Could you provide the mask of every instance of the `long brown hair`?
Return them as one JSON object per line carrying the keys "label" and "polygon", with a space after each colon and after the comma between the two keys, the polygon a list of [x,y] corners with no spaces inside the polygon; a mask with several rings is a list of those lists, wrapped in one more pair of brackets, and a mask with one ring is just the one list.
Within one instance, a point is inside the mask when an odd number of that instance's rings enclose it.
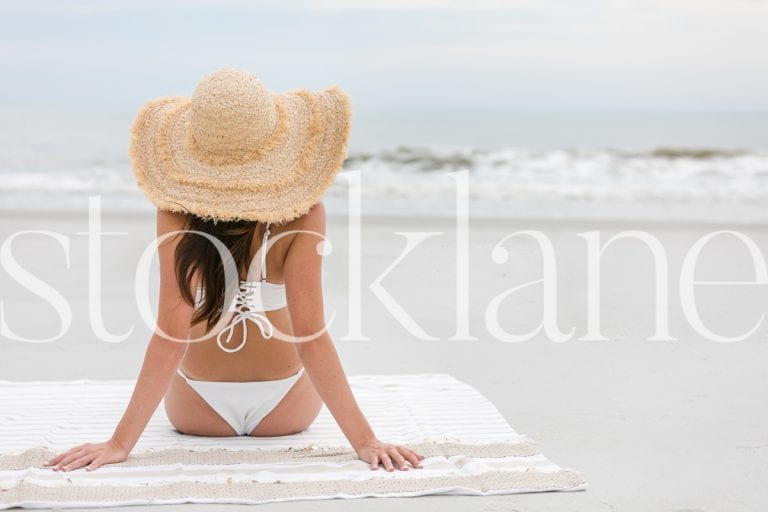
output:
{"label": "long brown hair", "polygon": [[[197,276],[199,285],[204,289],[203,300],[194,313],[192,319],[193,325],[206,321],[206,333],[217,323],[222,314],[226,289],[225,268],[218,250],[208,238],[193,232],[185,232],[178,244],[175,253],[175,271],[183,299],[190,305],[196,304],[192,289],[193,279]],[[205,233],[219,240],[229,251],[239,276],[241,271],[247,271],[252,258],[251,253],[252,242],[257,225],[255,221],[236,220],[230,221],[214,220],[187,213],[186,231],[195,231]]]}

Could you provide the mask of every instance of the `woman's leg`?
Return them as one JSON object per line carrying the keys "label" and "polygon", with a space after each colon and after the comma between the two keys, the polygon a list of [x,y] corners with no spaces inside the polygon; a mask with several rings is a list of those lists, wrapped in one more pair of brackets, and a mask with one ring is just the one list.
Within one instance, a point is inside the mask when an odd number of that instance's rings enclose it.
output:
{"label": "woman's leg", "polygon": [[286,435],[301,432],[310,426],[317,416],[322,406],[322,400],[313,385],[307,373],[303,372],[300,377],[274,409],[262,419],[260,423],[251,431],[250,436],[266,437]]}

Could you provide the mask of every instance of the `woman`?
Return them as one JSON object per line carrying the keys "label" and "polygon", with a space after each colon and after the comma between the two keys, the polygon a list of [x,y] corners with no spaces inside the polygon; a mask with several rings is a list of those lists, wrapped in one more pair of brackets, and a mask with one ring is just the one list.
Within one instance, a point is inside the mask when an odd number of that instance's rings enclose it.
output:
{"label": "woman", "polygon": [[158,319],[131,400],[110,441],[78,446],[46,462],[57,470],[92,469],[126,459],[163,397],[169,421],[181,433],[204,436],[278,436],[300,432],[312,424],[324,402],[361,460],[375,470],[381,463],[388,471],[418,467],[424,457],[408,448],[379,441],[356,403],[331,340],[325,328],[321,287],[321,257],[317,248],[325,233],[325,211],[320,199],[345,160],[351,109],[346,94],[336,86],[314,93],[301,89],[282,94],[269,93],[255,76],[238,70],[225,69],[204,77],[191,97],[167,97],[148,102],[140,111],[132,128],[131,157],[138,184],[156,207],[160,282]]}

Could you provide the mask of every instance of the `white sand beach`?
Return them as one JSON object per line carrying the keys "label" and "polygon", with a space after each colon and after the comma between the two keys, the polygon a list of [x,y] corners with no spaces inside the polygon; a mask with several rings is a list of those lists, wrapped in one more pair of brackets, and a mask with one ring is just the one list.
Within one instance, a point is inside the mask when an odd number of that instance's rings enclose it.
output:
{"label": "white sand beach", "polygon": [[[215,504],[305,498],[259,505],[260,511],[348,511],[705,512],[761,512],[768,507],[768,61],[758,49],[768,47],[768,2],[408,0],[216,1],[45,1],[0,3],[2,77],[0,115],[0,506],[120,504],[111,511],[234,511],[243,505]],[[182,435],[156,414],[145,429],[148,451],[100,473],[53,473],[39,466],[65,438],[103,436],[139,372],[154,326],[148,302],[156,312],[159,283],[156,256],[137,303],[137,266],[156,233],[154,203],[166,199],[205,216],[232,193],[245,214],[278,216],[271,199],[309,206],[319,195],[285,186],[323,182],[329,247],[323,269],[325,315],[346,371],[368,401],[369,417],[402,443],[430,447],[432,469],[402,473],[384,486],[347,445],[326,407],[309,430],[269,444],[240,437],[221,450],[217,439]],[[100,200],[100,236],[92,236],[89,201]],[[349,96],[349,109],[341,96],[308,95],[337,85]],[[242,440],[256,447],[250,455],[228,449]],[[126,503],[166,503],[185,500],[184,505],[121,506]],[[295,461],[260,462],[290,452]],[[101,415],[88,417],[89,403],[99,403]],[[384,494],[429,496],[352,499]],[[196,450],[198,442],[226,455]]]}
{"label": "white sand beach", "polygon": [[[474,386],[489,398],[516,429],[538,441],[552,461],[581,470],[590,482],[588,492],[503,496],[365,500],[366,510],[389,510],[393,505],[406,510],[588,510],[592,511],[703,510],[754,511],[768,506],[768,442],[765,365],[768,354],[768,326],[763,324],[743,342],[721,343],[705,339],[690,326],[681,309],[678,285],[682,261],[693,243],[703,235],[723,229],[741,231],[764,251],[768,248],[768,226],[690,223],[471,219],[469,234],[469,328],[476,341],[449,340],[456,332],[455,221],[449,218],[364,217],[362,224],[362,332],[369,340],[345,340],[350,326],[347,217],[331,212],[327,234],[334,248],[325,261],[326,314],[337,311],[331,330],[348,374],[449,373]],[[30,234],[17,237],[12,253],[20,265],[57,289],[72,305],[72,324],[61,340],[35,344],[0,338],[0,378],[9,380],[128,379],[136,377],[151,330],[139,317],[134,296],[135,265],[153,235],[154,217],[145,213],[104,213],[101,230],[127,234],[103,237],[103,303],[106,328],[115,335],[134,329],[124,343],[99,342],[89,323],[87,237],[76,233],[88,231],[87,212],[36,213],[3,211],[0,223],[3,238],[23,230],[47,230],[67,236],[71,245],[69,267],[59,244],[50,237]],[[551,240],[557,256],[559,325],[564,333],[575,327],[574,339],[561,344],[550,341],[543,332],[527,341],[512,344],[495,339],[486,327],[485,310],[495,295],[541,277],[541,252],[531,239],[517,238],[505,243],[510,261],[499,265],[490,257],[494,245],[516,230],[540,230]],[[646,231],[660,240],[669,262],[669,332],[677,341],[647,341],[654,334],[653,265],[649,250],[636,240],[619,241],[606,250],[602,270],[602,332],[608,341],[579,341],[586,332],[586,243],[578,234],[598,230],[604,240],[627,229]],[[752,328],[766,311],[767,286],[697,286],[698,307],[708,329],[732,337]],[[0,273],[0,297],[8,327],[19,335],[41,338],[54,335],[62,326],[51,306],[11,279],[7,270]],[[755,268],[744,246],[731,236],[714,239],[702,252],[695,279],[718,281],[755,281]],[[423,241],[380,282],[433,340],[418,339],[395,319],[368,287],[402,252],[406,239],[395,232],[442,232]],[[506,331],[524,333],[541,322],[541,287],[534,286],[510,297],[501,305],[499,323]],[[261,510],[360,510],[358,499],[264,505]],[[185,510],[230,510],[237,506],[186,505]],[[166,510],[160,507],[133,507],[129,510]]]}

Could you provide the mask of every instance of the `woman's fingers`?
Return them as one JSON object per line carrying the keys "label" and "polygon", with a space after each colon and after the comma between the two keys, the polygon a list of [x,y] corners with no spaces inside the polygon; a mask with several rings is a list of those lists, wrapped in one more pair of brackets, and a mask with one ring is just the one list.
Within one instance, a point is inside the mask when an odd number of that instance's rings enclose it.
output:
{"label": "woman's fingers", "polygon": [[409,470],[405,459],[398,450],[398,448],[393,445],[390,449],[391,456],[398,468],[402,471]]}
{"label": "woman's fingers", "polygon": [[401,453],[406,460],[415,468],[422,468],[421,464],[417,454],[411,450],[400,446]]}
{"label": "woman's fingers", "polygon": [[109,443],[89,444],[91,443],[75,447],[61,454],[54,457],[45,464],[47,466],[53,466],[53,470],[58,471],[62,470],[69,471],[86,466],[88,470],[93,470],[105,464],[124,461],[127,457],[120,448],[116,448]]}
{"label": "woman's fingers", "polygon": [[411,454],[419,460],[423,460],[425,458],[424,457],[413,450],[409,448],[404,446],[400,446],[399,449],[402,451],[400,452],[404,451]]}
{"label": "woman's fingers", "polygon": [[82,456],[82,449],[77,451],[67,456],[57,463],[54,469],[58,469],[62,468],[75,460],[81,456]]}
{"label": "woman's fingers", "polygon": [[405,447],[404,447],[407,451],[411,453],[419,459],[417,460],[423,460],[425,457],[422,455],[409,448]]}
{"label": "woman's fingers", "polygon": [[97,469],[101,466],[103,462],[101,458],[97,456],[91,463],[86,466],[86,471],[91,471]]}
{"label": "woman's fingers", "polygon": [[69,471],[77,469],[83,466],[91,461],[93,457],[91,453],[85,455],[78,458],[72,462],[66,465],[62,469],[65,471]]}
{"label": "woman's fingers", "polygon": [[80,454],[75,454],[77,455],[73,455],[69,456],[58,463],[54,468],[54,470],[64,470],[68,465],[76,460],[80,457]]}
{"label": "woman's fingers", "polygon": [[79,446],[76,446],[62,453],[57,455],[46,463],[46,465],[55,465],[65,458],[71,455],[73,452],[78,451],[83,447]]}
{"label": "woman's fingers", "polygon": [[[422,468],[420,461],[425,457],[404,446],[383,443],[379,443],[375,448],[370,450],[370,459],[369,461],[371,470],[377,469],[381,464],[388,473],[397,469],[404,471],[409,470],[409,465],[414,468]],[[360,455],[363,460],[368,459],[368,456]]]}
{"label": "woman's fingers", "polygon": [[382,463],[387,471],[393,471],[394,469],[391,459],[387,453],[383,451],[380,455],[380,456]]}
{"label": "woman's fingers", "polygon": [[67,454],[62,453],[55,456],[45,463],[45,466],[51,466],[56,464]]}

